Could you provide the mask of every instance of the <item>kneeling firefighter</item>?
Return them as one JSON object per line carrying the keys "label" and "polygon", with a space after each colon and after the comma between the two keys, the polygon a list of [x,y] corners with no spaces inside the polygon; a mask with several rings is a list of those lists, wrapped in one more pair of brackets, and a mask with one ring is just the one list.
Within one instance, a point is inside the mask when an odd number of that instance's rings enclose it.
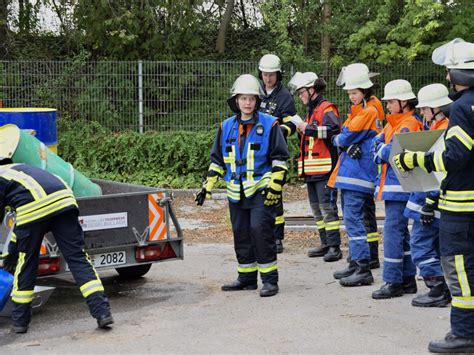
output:
{"label": "kneeling firefighter", "polygon": [[257,289],[257,275],[259,271],[264,286],[260,291],[260,296],[265,297],[272,296],[278,293],[278,271],[276,243],[274,233],[276,211],[275,207],[281,202],[287,168],[286,161],[289,157],[287,145],[276,118],[258,111],[260,87],[258,80],[253,75],[245,74],[237,78],[232,89],[228,104],[236,114],[226,119],[219,128],[211,152],[211,162],[203,188],[196,196],[197,205],[202,205],[211,195],[211,191],[220,176],[227,182],[227,194],[234,239],[235,250],[238,262],[238,280],[222,286],[222,291],[253,290]]}
{"label": "kneeling firefighter", "polygon": [[4,269],[14,273],[14,282],[12,294],[13,307],[12,316],[14,331],[18,333],[26,333],[30,322],[35,283],[39,260],[40,249],[44,235],[48,232],[52,232],[59,248],[65,259],[89,307],[90,313],[97,321],[99,327],[104,328],[113,323],[108,300],[100,279],[84,250],[84,234],[78,219],[79,212],[77,203],[70,188],[59,178],[42,169],[24,164],[13,164],[10,158],[0,158],[0,211],[2,220],[5,207],[9,207],[15,214],[14,238],[9,245],[9,251],[3,264]]}

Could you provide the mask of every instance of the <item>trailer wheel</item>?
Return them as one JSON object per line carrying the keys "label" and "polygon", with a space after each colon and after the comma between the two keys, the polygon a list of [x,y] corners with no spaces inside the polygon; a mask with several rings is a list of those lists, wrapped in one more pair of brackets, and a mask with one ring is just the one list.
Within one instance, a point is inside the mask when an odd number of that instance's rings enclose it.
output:
{"label": "trailer wheel", "polygon": [[130,279],[137,279],[141,277],[147,273],[150,269],[152,265],[153,264],[142,264],[144,265],[139,265],[120,268],[116,268],[116,270],[121,277],[123,278]]}

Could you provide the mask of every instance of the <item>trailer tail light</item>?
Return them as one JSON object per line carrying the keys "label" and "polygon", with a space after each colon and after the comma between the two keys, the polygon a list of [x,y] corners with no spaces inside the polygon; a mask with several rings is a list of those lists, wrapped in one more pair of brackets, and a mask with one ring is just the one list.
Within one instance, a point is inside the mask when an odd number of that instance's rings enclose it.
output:
{"label": "trailer tail light", "polygon": [[159,260],[172,258],[176,258],[177,256],[170,243],[166,243],[161,245],[151,245],[143,247],[137,247],[135,251],[135,257],[138,262],[154,261]]}
{"label": "trailer tail light", "polygon": [[37,274],[41,276],[46,275],[57,273],[60,271],[60,258],[56,257],[52,258],[42,258],[39,260],[39,264]]}
{"label": "trailer tail light", "polygon": [[161,253],[161,247],[158,245],[150,245],[152,246],[141,247],[137,247],[135,251],[135,257],[137,261],[141,262],[148,261],[152,261],[160,259]]}
{"label": "trailer tail light", "polygon": [[161,259],[174,258],[176,258],[176,254],[170,243],[166,243],[163,248],[161,254]]}

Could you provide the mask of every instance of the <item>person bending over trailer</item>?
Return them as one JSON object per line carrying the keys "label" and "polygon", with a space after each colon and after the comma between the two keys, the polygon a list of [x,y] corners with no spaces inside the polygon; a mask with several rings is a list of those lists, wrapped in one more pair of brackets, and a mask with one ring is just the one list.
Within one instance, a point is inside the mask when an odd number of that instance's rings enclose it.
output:
{"label": "person bending over trailer", "polygon": [[0,220],[3,220],[4,210],[8,208],[15,213],[15,223],[13,233],[14,239],[10,242],[8,253],[3,262],[3,269],[15,274],[12,294],[13,308],[12,314],[13,328],[16,333],[26,333],[31,319],[32,304],[41,244],[44,236],[47,232],[52,232],[59,248],[65,259],[89,307],[91,315],[96,318],[99,328],[106,328],[114,322],[111,313],[109,303],[100,279],[84,249],[84,234],[78,219],[79,212],[76,200],[70,188],[59,178],[42,169],[24,164],[13,164],[10,158],[0,157]]}

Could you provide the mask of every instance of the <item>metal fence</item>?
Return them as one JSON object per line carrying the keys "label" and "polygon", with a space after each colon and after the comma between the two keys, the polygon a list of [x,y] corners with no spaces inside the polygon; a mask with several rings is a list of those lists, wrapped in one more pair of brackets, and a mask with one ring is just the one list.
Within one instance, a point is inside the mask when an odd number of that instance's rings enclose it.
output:
{"label": "metal fence", "polygon": [[[128,129],[144,132],[152,130],[158,131],[171,130],[206,130],[215,126],[230,114],[226,101],[233,82],[237,76],[243,73],[256,73],[257,63],[236,61],[215,62],[207,61],[185,62],[158,61],[118,62],[104,61],[96,62],[74,61],[0,61],[0,99],[5,107],[51,107],[57,109],[59,118],[82,119],[97,122],[116,131]],[[422,86],[430,83],[439,82],[444,83],[444,70],[428,61],[387,65],[368,63],[370,70],[381,73],[376,80],[380,87],[376,91],[378,95],[382,94],[383,86],[387,81],[401,78],[409,80],[412,84],[415,92]],[[340,106],[341,113],[345,114],[349,105],[345,92],[334,84],[341,69],[332,67],[323,62],[316,62],[304,68],[286,67],[284,80],[287,81],[295,71],[315,71],[327,80],[328,86],[325,96]],[[304,113],[303,108],[299,106],[300,115]]]}

